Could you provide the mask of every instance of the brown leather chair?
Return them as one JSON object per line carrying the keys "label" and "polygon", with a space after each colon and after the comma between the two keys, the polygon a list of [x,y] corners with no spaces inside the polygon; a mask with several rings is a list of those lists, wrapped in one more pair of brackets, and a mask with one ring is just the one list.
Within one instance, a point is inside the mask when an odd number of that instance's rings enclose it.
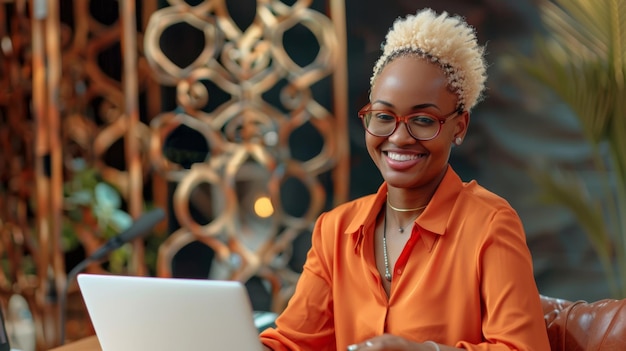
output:
{"label": "brown leather chair", "polygon": [[570,301],[541,295],[541,297],[548,334],[552,351],[626,351],[626,300],[604,299],[593,302],[579,301]]}

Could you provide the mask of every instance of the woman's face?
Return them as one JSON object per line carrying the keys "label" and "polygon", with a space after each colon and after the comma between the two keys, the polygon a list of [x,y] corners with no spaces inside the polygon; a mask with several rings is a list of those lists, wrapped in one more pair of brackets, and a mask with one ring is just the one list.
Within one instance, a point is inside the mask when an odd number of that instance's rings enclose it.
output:
{"label": "woman's face", "polygon": [[[439,134],[433,139],[425,141],[417,140],[410,135],[404,123],[400,123],[393,133],[386,137],[377,137],[366,132],[366,143],[369,154],[390,187],[407,188],[436,187],[441,179],[448,163],[451,147],[456,137],[464,138],[469,121],[469,114],[465,111],[460,114],[452,114],[441,127]],[[405,56],[393,59],[377,77],[371,92],[371,110],[386,110],[400,116],[421,112],[425,112],[436,117],[443,118],[457,108],[458,97],[448,89],[448,81],[440,67],[419,57]]]}

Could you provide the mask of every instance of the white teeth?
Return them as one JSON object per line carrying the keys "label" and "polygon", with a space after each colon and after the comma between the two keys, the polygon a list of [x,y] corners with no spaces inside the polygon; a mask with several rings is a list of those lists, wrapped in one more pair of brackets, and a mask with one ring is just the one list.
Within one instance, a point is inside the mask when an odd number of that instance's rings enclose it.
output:
{"label": "white teeth", "polygon": [[414,154],[403,154],[391,152],[388,152],[387,155],[390,159],[397,161],[406,161],[418,159],[421,156]]}

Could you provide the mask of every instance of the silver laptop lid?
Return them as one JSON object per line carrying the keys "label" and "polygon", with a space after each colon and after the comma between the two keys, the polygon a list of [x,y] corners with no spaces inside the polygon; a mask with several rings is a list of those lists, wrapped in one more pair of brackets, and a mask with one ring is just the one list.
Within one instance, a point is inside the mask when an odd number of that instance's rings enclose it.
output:
{"label": "silver laptop lid", "polygon": [[253,351],[262,350],[254,320],[249,297],[243,284],[235,281],[200,280],[189,279],[80,274],[77,280],[98,339],[104,351],[159,351],[230,350]]}

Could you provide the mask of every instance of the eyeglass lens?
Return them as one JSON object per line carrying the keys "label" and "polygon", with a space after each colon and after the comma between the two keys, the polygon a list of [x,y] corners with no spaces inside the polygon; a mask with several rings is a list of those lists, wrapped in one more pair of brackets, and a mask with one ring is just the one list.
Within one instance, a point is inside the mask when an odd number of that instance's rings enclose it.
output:
{"label": "eyeglass lens", "polygon": [[404,120],[410,134],[417,139],[424,140],[434,138],[438,133],[441,126],[440,120],[435,117],[425,114],[419,114],[411,115],[401,119],[397,117],[392,113],[388,111],[383,111],[371,110],[363,113],[363,123],[368,132],[377,136],[389,136],[396,130],[399,121]]}

